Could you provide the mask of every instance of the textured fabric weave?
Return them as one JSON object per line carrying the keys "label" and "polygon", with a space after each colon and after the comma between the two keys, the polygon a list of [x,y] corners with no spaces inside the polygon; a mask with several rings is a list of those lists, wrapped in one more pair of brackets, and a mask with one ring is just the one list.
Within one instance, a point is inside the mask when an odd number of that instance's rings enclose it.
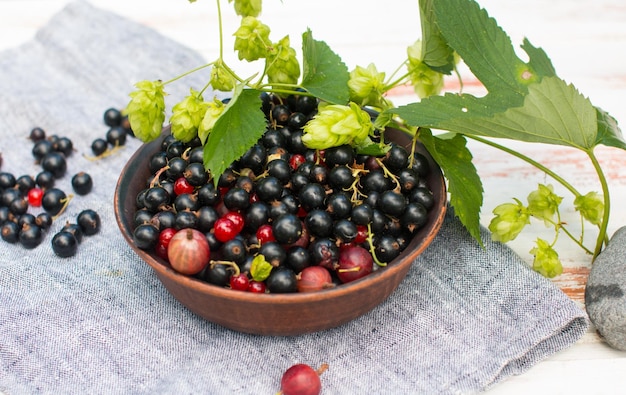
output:
{"label": "textured fabric weave", "polygon": [[[197,54],[147,28],[79,1],[63,9],[31,42],[0,54],[0,148],[4,161],[2,171],[34,175],[41,170],[30,154],[32,143],[26,137],[33,126],[41,126],[50,134],[71,137],[76,151],[68,160],[67,176],[56,181],[59,188],[71,192],[70,177],[81,170],[90,173],[95,183],[92,193],[75,197],[39,247],[32,250],[0,242],[0,391],[13,395],[37,393],[187,394],[276,394],[282,372],[294,363],[330,364],[322,379],[325,394],[356,394],[477,393],[511,375],[522,373],[538,361],[576,342],[589,327],[584,312],[548,281],[530,271],[508,247],[487,241],[483,251],[450,214],[437,238],[415,264],[396,292],[372,312],[339,328],[297,337],[266,337],[241,334],[209,323],[189,312],[168,294],[148,267],[126,245],[116,226],[112,202],[115,185],[122,167],[140,143],[132,138],[118,154],[96,162],[88,160],[91,142],[107,132],[101,118],[105,108],[125,106],[134,82],[144,79],[167,79],[204,62]],[[73,258],[57,259],[49,245],[53,234],[85,208],[95,209],[102,217],[102,232],[85,238]],[[170,103],[187,95],[189,85],[201,88],[208,75],[195,75],[168,91]]]}

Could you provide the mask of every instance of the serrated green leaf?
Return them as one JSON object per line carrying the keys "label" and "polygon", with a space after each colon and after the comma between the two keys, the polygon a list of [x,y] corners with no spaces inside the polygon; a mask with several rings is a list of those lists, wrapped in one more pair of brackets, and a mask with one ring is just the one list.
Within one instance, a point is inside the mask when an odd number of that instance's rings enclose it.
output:
{"label": "serrated green leaf", "polygon": [[483,242],[480,236],[480,212],[483,202],[483,190],[481,181],[476,169],[472,162],[471,152],[467,149],[465,136],[457,134],[446,134],[439,136],[434,136],[429,129],[421,129],[419,138],[433,158],[440,166],[448,182],[448,190],[450,194],[450,203],[454,209],[455,214],[471,235],[482,246]]}
{"label": "serrated green leaf", "polygon": [[541,49],[533,46],[528,39],[524,38],[523,43],[520,47],[529,55],[529,60],[528,64],[539,76],[543,77],[547,77],[556,76],[556,72],[553,66],[551,61],[545,52]]}
{"label": "serrated green leaf", "polygon": [[508,36],[476,1],[460,0],[436,0],[433,5],[437,25],[450,46],[458,53],[473,73],[483,84],[491,94],[509,99],[515,96],[523,96],[526,91],[521,75],[529,67],[516,56],[514,49]]}
{"label": "serrated green leaf", "polygon": [[347,67],[336,53],[335,54],[325,42],[314,40],[311,31],[307,30],[302,36],[303,56],[303,76],[302,87],[315,96],[324,101],[335,104],[347,104],[349,100],[349,94],[348,83],[350,76]]}
{"label": "serrated green leaf", "polygon": [[420,0],[419,3],[422,34],[421,46],[422,61],[432,69],[444,74],[450,74],[454,68],[454,51],[448,45],[445,39],[442,35],[435,21],[433,5],[433,0]]}
{"label": "serrated green leaf", "polygon": [[626,143],[617,122],[617,120],[601,109],[596,107],[597,116],[598,132],[595,143],[617,148],[626,149]]}
{"label": "serrated green leaf", "polygon": [[236,160],[240,158],[248,149],[256,143],[266,130],[266,118],[260,109],[261,105],[260,91],[252,89],[243,89],[239,85],[235,90],[234,94],[224,111],[216,121],[204,147],[204,165],[211,173],[216,183],[221,174]]}

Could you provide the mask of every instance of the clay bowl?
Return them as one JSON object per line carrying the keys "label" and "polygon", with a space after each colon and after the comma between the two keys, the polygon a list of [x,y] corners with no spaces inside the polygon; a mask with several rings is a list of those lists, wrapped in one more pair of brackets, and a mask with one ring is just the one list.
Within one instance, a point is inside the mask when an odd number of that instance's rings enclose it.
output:
{"label": "clay bowl", "polygon": [[[150,175],[147,163],[149,157],[159,149],[161,138],[140,147],[125,166],[118,181],[114,197],[114,206],[117,223],[125,239],[138,256],[150,266],[165,287],[176,299],[190,310],[207,320],[237,331],[262,335],[295,335],[313,332],[339,326],[368,312],[390,296],[404,278],[416,257],[425,250],[435,237],[443,222],[446,206],[446,188],[441,171],[423,147],[418,144],[418,150],[429,158],[431,168],[428,184],[434,195],[436,204],[429,212],[428,223],[420,229],[405,250],[384,268],[356,281],[318,292],[285,294],[258,294],[236,291],[216,286],[194,278],[179,274],[155,254],[137,248],[133,242],[133,218],[135,211],[135,199]],[[401,131],[390,129],[385,134],[386,138],[410,148],[411,142],[410,137]]]}

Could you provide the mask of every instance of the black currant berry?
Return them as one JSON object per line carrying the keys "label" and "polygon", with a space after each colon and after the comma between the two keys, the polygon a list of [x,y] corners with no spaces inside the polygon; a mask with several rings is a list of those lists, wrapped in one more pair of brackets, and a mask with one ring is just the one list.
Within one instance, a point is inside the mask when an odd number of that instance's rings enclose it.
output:
{"label": "black currant berry", "polygon": [[61,230],[64,231],[71,233],[76,239],[79,244],[82,242],[84,234],[82,229],[78,224],[74,223],[67,222],[63,227]]}
{"label": "black currant berry", "polygon": [[311,257],[309,251],[305,248],[301,246],[293,246],[287,250],[287,258],[286,260],[287,264],[294,272],[299,273],[306,267],[311,266]]}
{"label": "black currant berry", "polygon": [[180,211],[175,214],[175,224],[174,228],[178,230],[182,229],[193,228],[197,227],[198,218],[194,212],[190,211]]}
{"label": "black currant berry", "polygon": [[297,241],[302,234],[303,229],[302,226],[302,222],[296,215],[290,214],[285,214],[277,218],[272,225],[273,234],[277,242],[284,244],[291,244]]}
{"label": "black currant berry", "polygon": [[286,125],[289,119],[290,113],[289,106],[280,104],[281,105],[276,105],[272,108],[271,113],[271,119],[280,125]]}
{"label": "black currant berry", "polygon": [[330,270],[335,270],[338,264],[339,250],[336,244],[330,238],[318,238],[309,245],[309,252],[311,256],[312,264],[316,264],[325,267]]}
{"label": "black currant berry", "polygon": [[15,183],[21,193],[24,194],[28,193],[28,191],[36,186],[36,183],[34,178],[29,175],[22,175],[16,179],[16,183]]}
{"label": "black currant berry", "polygon": [[330,167],[338,165],[350,165],[354,162],[355,156],[354,149],[349,145],[342,145],[337,147],[333,147],[326,149],[324,155],[325,163]]}
{"label": "black currant berry", "polygon": [[236,237],[236,238],[230,240],[223,243],[222,247],[220,249],[221,255],[223,260],[227,261],[231,261],[239,264],[243,263],[246,258],[247,254],[246,248],[245,244],[241,238]]}
{"label": "black currant berry", "polygon": [[307,229],[313,236],[322,237],[327,237],[332,235],[333,220],[331,215],[326,211],[319,209],[316,209],[309,211],[304,221]]}
{"label": "black currant berry", "polygon": [[159,186],[155,186],[147,190],[144,196],[143,202],[146,209],[154,213],[160,210],[161,208],[170,203],[170,195],[163,187]]}
{"label": "black currant berry", "polygon": [[176,212],[189,211],[195,211],[199,208],[199,204],[196,195],[190,194],[181,194],[175,197],[173,204],[173,206]]}
{"label": "black currant berry", "polygon": [[126,142],[126,130],[120,126],[111,127],[107,132],[105,136],[108,143],[113,147],[124,146]]}
{"label": "black currant berry", "polygon": [[363,203],[352,208],[351,214],[351,218],[353,222],[357,225],[366,226],[372,221],[373,213],[372,207],[368,203]]}
{"label": "black currant berry", "polygon": [[18,242],[19,238],[20,229],[17,223],[10,221],[3,223],[1,230],[0,229],[1,236],[4,241],[12,244]]}
{"label": "black currant berry", "polygon": [[390,190],[382,192],[380,200],[379,205],[384,213],[395,217],[399,217],[404,211],[406,207],[407,202],[405,196],[400,193]]}
{"label": "black currant berry", "polygon": [[386,167],[394,172],[396,172],[408,165],[408,161],[409,155],[405,148],[396,144],[392,143],[391,147],[382,161]]}
{"label": "black currant berry", "polygon": [[80,227],[82,231],[85,235],[90,236],[95,234],[99,232],[101,226],[101,222],[100,217],[96,211],[89,209],[87,209],[80,212],[77,217],[77,223]]}
{"label": "black currant berry", "polygon": [[64,155],[58,152],[55,151],[47,153],[41,160],[40,163],[43,169],[52,173],[54,177],[58,179],[64,176],[67,169],[67,163]]}
{"label": "black currant berry", "polygon": [[203,280],[211,284],[219,286],[225,286],[229,284],[229,280],[232,275],[232,271],[228,265],[218,264],[210,264],[202,271],[200,275]]}
{"label": "black currant berry", "polygon": [[67,231],[61,231],[56,233],[52,239],[51,243],[53,251],[57,256],[65,258],[73,256],[77,252],[78,246],[78,242],[73,234]]}
{"label": "black currant berry", "polygon": [[[160,211],[153,215],[149,220],[150,224],[151,223],[161,231],[167,228],[175,228],[176,214],[171,211]],[[150,213],[147,210],[146,213]],[[148,222],[144,221],[140,223]]]}
{"label": "black currant berry", "polygon": [[269,176],[261,179],[257,181],[256,185],[255,190],[258,196],[262,201],[269,202],[279,199],[282,195],[283,191],[283,183],[275,177]]}
{"label": "black currant berry", "polygon": [[53,187],[56,179],[52,173],[44,170],[37,174],[35,178],[35,181],[38,186],[43,189],[48,189]]}
{"label": "black currant berry", "polygon": [[357,228],[355,224],[351,221],[346,219],[341,219],[336,222],[333,227],[333,234],[337,240],[341,241],[345,244],[352,242],[356,238],[357,234]]}
{"label": "black currant berry", "polygon": [[267,288],[270,293],[290,293],[297,292],[297,277],[294,271],[287,267],[279,267],[272,270],[269,276],[266,281]]}
{"label": "black currant berry", "polygon": [[74,191],[79,195],[87,195],[92,190],[93,186],[93,179],[88,173],[84,172],[79,172],[72,177],[71,182]]}
{"label": "black currant berry", "polygon": [[54,151],[53,145],[50,141],[46,140],[40,140],[35,142],[31,151],[33,156],[38,163],[45,155]]}
{"label": "black currant berry", "polygon": [[418,187],[411,191],[409,197],[409,201],[422,204],[428,210],[432,208],[434,204],[434,197],[432,192],[427,188],[422,187]]}
{"label": "black currant berry", "polygon": [[33,225],[25,224],[21,229],[19,233],[19,239],[20,243],[24,248],[28,249],[32,249],[36,247],[40,244],[43,239],[44,234],[42,230],[39,226]]}
{"label": "black currant berry", "polygon": [[106,152],[108,148],[108,144],[106,140],[101,138],[97,138],[92,142],[91,146],[91,150],[94,156],[98,157]]}
{"label": "black currant berry", "polygon": [[276,267],[283,265],[286,259],[286,252],[284,248],[277,242],[272,241],[263,243],[259,249],[259,254],[263,255],[268,262],[273,266]]}
{"label": "black currant berry", "polygon": [[428,210],[420,203],[413,202],[408,204],[403,214],[400,218],[401,225],[406,229],[412,232],[413,231],[422,227],[427,222],[428,218]]}
{"label": "black currant berry", "polygon": [[250,197],[249,193],[245,190],[237,187],[233,187],[227,191],[224,195],[224,205],[230,210],[239,211],[243,211],[249,207],[250,203]]}
{"label": "black currant berry", "polygon": [[150,224],[141,224],[134,229],[133,236],[133,240],[136,246],[141,249],[146,250],[150,250],[154,248],[158,240],[159,236],[159,232],[157,228]]}
{"label": "black currant berry", "polygon": [[117,109],[113,108],[108,108],[103,114],[103,121],[105,125],[111,127],[120,126],[122,121],[122,116],[121,112]]}
{"label": "black currant berry", "polygon": [[15,176],[11,173],[5,172],[1,172],[0,175],[0,189],[6,189],[13,188],[16,184],[16,180]]}
{"label": "black currant berry", "polygon": [[52,217],[49,213],[43,212],[37,215],[35,219],[35,224],[40,227],[44,230],[45,230],[49,229],[53,222],[53,218]]}
{"label": "black currant berry", "polygon": [[66,194],[61,190],[57,188],[51,188],[44,191],[42,199],[42,205],[43,209],[51,215],[55,215],[59,213],[64,207],[66,203],[68,198]]}
{"label": "black currant berry", "polygon": [[205,184],[208,180],[208,174],[205,169],[203,164],[198,162],[190,162],[186,167],[182,174],[182,176],[186,178],[189,183],[194,186],[200,186]]}
{"label": "black currant berry", "polygon": [[298,194],[299,199],[303,208],[307,211],[319,208],[323,208],[326,195],[325,196],[325,191],[323,186],[319,184],[315,183],[309,183],[301,188]]}
{"label": "black currant berry", "polygon": [[72,154],[73,150],[73,143],[69,138],[65,137],[61,137],[53,143],[53,149],[58,152],[62,153],[65,157],[69,157]]}
{"label": "black currant berry", "polygon": [[30,131],[29,138],[30,140],[34,142],[38,141],[43,140],[45,139],[46,135],[45,131],[40,127],[35,127]]}
{"label": "black currant berry", "polygon": [[388,235],[382,235],[375,240],[375,253],[377,257],[381,262],[385,263],[389,263],[399,255],[400,251],[400,246],[395,237]]}

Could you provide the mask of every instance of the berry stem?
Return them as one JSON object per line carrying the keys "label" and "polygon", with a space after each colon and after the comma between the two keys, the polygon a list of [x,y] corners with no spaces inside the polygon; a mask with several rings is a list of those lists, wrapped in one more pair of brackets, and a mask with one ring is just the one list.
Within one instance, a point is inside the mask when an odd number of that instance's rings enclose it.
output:
{"label": "berry stem", "polygon": [[367,238],[369,246],[370,253],[372,256],[373,260],[378,266],[383,267],[387,266],[387,264],[385,263],[380,262],[376,255],[373,240],[373,234],[371,231],[371,225],[372,224],[368,223],[367,228],[368,232],[368,236]]}

